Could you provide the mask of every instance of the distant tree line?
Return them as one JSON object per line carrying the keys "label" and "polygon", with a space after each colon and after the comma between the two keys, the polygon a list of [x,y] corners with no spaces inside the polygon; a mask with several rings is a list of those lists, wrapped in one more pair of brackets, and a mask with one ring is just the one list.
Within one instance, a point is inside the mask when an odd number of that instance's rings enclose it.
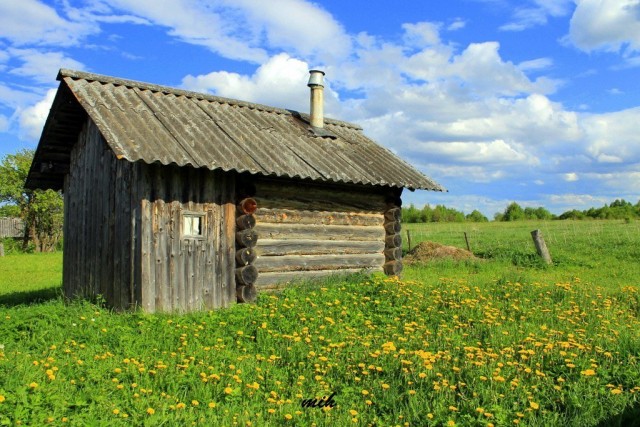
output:
{"label": "distant tree line", "polygon": [[[546,220],[557,220],[572,219],[576,220],[591,219],[622,219],[627,220],[640,219],[640,199],[635,205],[622,199],[617,199],[613,202],[600,208],[591,208],[583,211],[575,210],[566,211],[560,215],[553,214],[544,207],[522,207],[516,202],[510,203],[503,212],[494,213],[494,221]],[[412,204],[407,207],[402,208],[402,220],[406,223],[451,222],[487,222],[488,218],[476,209],[470,213],[466,215],[461,211],[441,205],[432,206],[426,205],[420,210]]]}
{"label": "distant tree line", "polygon": [[617,199],[613,202],[600,208],[592,208],[581,211],[575,209],[565,212],[558,216],[558,219],[623,219],[628,220],[640,218],[640,199],[635,205],[623,199]]}
{"label": "distant tree line", "polygon": [[421,209],[416,208],[412,203],[409,207],[402,208],[402,221],[406,223],[448,222],[463,222],[467,221],[472,222],[487,222],[489,219],[477,210],[472,211],[470,214],[466,215],[461,211],[441,205],[436,205],[434,208],[427,204]]}

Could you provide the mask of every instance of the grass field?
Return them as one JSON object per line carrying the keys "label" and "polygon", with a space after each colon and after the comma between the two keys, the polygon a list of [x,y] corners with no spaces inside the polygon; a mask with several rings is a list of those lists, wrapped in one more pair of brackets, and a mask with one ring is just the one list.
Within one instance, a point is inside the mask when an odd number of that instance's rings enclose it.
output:
{"label": "grass field", "polygon": [[[0,259],[0,425],[237,425],[244,426],[425,425],[636,426],[640,417],[640,293],[640,224],[636,222],[556,222],[406,225],[412,236],[412,244],[424,239],[464,247],[463,231],[469,234],[473,251],[485,259],[465,262],[441,261],[407,268],[402,279],[360,276],[289,288],[281,293],[260,295],[257,304],[204,313],[148,315],[140,312],[119,314],[86,302],[63,303],[59,295],[61,254],[9,256]],[[542,229],[555,264],[547,267],[537,260],[529,232],[536,228]],[[301,400],[334,394],[335,407],[302,408]]]}

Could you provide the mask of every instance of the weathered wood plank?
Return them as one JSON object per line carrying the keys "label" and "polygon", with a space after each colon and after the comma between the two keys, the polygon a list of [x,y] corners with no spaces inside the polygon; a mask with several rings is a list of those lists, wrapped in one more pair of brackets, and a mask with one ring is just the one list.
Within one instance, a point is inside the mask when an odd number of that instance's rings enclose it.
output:
{"label": "weathered wood plank", "polygon": [[235,276],[232,271],[235,265],[235,253],[236,249],[235,238],[235,214],[236,210],[234,202],[235,192],[235,175],[222,173],[222,171],[217,171],[223,190],[221,196],[222,196],[223,208],[220,220],[224,231],[224,237],[221,242],[223,246],[220,256],[222,262],[223,276],[223,291],[225,294],[225,306],[229,306],[236,301],[236,291]]}
{"label": "weathered wood plank", "polygon": [[306,280],[314,280],[336,275],[344,275],[356,273],[363,271],[368,272],[381,272],[383,268],[377,267],[378,268],[364,269],[355,268],[353,269],[326,270],[311,271],[279,272],[270,272],[260,273],[254,286],[256,287],[258,291],[269,289],[277,288],[293,281]]}
{"label": "weathered wood plank", "polygon": [[258,257],[254,264],[260,273],[266,272],[283,271],[336,270],[346,268],[359,268],[380,267],[384,264],[385,258],[381,252],[376,254],[359,254],[337,255],[294,255],[263,257]]}
{"label": "weathered wood plank", "polygon": [[356,191],[345,188],[308,183],[304,183],[304,191],[301,191],[300,183],[283,181],[273,181],[266,179],[257,179],[255,184],[256,188],[255,198],[259,207],[301,210],[313,210],[349,212],[355,211],[384,212],[386,205],[384,197],[377,189],[373,189],[369,192],[361,187]]}
{"label": "weathered wood plank", "polygon": [[370,240],[375,241],[384,239],[385,235],[384,227],[354,226],[330,225],[282,224],[257,223],[254,229],[258,234],[258,239],[303,239],[326,240],[357,240],[361,241]]}
{"label": "weathered wood plank", "polygon": [[281,223],[304,224],[327,225],[344,225],[375,226],[382,226],[384,222],[384,218],[382,214],[378,213],[344,212],[318,211],[266,208],[259,207],[255,214],[257,221],[261,223]]}
{"label": "weathered wood plank", "polygon": [[325,240],[303,239],[259,239],[255,250],[261,256],[298,255],[331,254],[349,254],[380,253],[384,250],[385,244],[383,240],[368,240],[364,241],[350,240]]}

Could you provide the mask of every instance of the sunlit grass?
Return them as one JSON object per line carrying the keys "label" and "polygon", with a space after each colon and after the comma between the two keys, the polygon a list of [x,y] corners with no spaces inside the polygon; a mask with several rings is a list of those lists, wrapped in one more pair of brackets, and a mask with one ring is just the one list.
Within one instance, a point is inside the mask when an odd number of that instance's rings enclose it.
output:
{"label": "sunlit grass", "polygon": [[[65,304],[60,297],[30,305],[7,303],[0,310],[0,425],[94,425],[291,425],[466,426],[509,425],[555,426],[628,425],[638,418],[640,382],[640,300],[637,276],[626,276],[625,254],[636,249],[611,246],[608,253],[592,259],[594,267],[578,267],[592,248],[575,246],[574,260],[547,267],[537,264],[515,265],[508,256],[463,263],[444,261],[408,268],[402,280],[381,277],[354,276],[318,284],[292,287],[279,294],[261,294],[256,305],[238,305],[226,310],[182,315],[133,313],[115,314],[101,307],[84,302]],[[302,408],[301,400],[333,394],[337,406],[330,408]],[[561,261],[569,252],[553,240],[549,248]],[[597,271],[597,266],[621,272],[617,277]],[[500,228],[495,235],[506,239]]]}

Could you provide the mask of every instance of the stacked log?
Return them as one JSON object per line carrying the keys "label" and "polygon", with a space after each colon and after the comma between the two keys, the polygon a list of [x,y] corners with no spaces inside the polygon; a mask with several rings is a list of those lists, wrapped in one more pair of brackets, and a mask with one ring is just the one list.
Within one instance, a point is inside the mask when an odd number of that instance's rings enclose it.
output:
{"label": "stacked log", "polygon": [[385,263],[383,267],[384,273],[390,276],[399,275],[402,271],[402,251],[401,247],[402,241],[400,233],[401,229],[401,209],[399,206],[400,202],[395,200],[388,204],[387,209],[384,214],[384,227],[386,235],[385,238],[385,248],[384,252],[385,258]]}
{"label": "stacked log", "polygon": [[258,270],[253,264],[256,258],[255,249],[258,236],[254,228],[256,224],[256,220],[254,214],[257,208],[257,202],[252,198],[248,197],[240,201],[237,206],[236,229],[236,248],[237,248],[235,257],[236,263],[235,275],[236,283],[236,296],[238,302],[254,302],[257,296],[257,292],[255,286],[255,282],[258,276]]}

